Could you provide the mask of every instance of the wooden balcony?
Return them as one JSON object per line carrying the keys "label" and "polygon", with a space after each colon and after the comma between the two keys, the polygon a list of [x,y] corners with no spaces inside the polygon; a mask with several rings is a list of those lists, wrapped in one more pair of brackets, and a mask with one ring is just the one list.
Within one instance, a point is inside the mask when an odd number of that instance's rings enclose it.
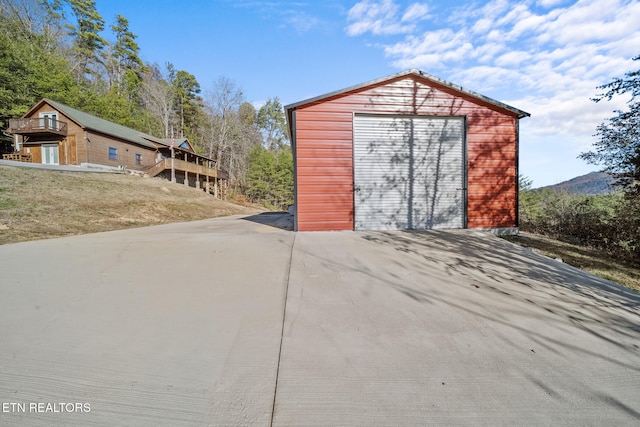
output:
{"label": "wooden balcony", "polygon": [[226,174],[222,173],[215,168],[211,168],[200,164],[191,163],[183,160],[177,159],[165,158],[145,171],[150,177],[156,176],[166,170],[171,170],[172,160],[173,160],[174,169],[177,171],[184,172],[195,175],[200,175],[201,177],[220,178],[226,178]]}
{"label": "wooden balcony", "polygon": [[45,136],[54,135],[67,136],[67,123],[49,118],[26,118],[24,119],[9,119],[9,125],[8,132],[28,136]]}

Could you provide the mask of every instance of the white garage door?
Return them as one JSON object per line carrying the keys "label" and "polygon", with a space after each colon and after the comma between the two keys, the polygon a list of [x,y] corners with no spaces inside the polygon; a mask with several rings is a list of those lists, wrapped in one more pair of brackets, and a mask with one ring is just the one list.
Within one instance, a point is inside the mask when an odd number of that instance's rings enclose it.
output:
{"label": "white garage door", "polygon": [[446,228],[463,228],[465,224],[464,120],[458,117],[377,116],[355,115],[354,120],[354,174],[355,196],[355,230],[390,230]]}

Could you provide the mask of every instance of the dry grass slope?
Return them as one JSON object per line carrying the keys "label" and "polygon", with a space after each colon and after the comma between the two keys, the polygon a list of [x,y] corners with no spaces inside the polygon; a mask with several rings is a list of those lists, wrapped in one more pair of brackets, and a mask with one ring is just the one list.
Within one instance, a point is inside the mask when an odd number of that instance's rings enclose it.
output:
{"label": "dry grass slope", "polygon": [[521,232],[519,236],[504,237],[508,240],[526,247],[530,247],[544,255],[555,259],[559,259],[568,264],[610,281],[615,282],[640,293],[640,266],[628,261],[620,260],[611,257],[597,249],[571,244],[544,236]]}
{"label": "dry grass slope", "polygon": [[0,244],[42,239],[183,221],[189,221],[228,215],[257,213],[262,210],[218,200],[204,192],[178,184],[173,184],[165,180],[118,174],[100,174],[51,171],[0,166]]}

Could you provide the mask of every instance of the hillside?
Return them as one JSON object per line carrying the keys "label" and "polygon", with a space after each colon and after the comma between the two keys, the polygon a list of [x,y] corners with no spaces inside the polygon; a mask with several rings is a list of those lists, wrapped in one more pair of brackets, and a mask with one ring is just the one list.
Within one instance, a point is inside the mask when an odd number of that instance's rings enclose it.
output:
{"label": "hillside", "polygon": [[0,244],[57,237],[183,221],[189,221],[228,215],[257,213],[262,210],[218,200],[204,192],[160,179],[118,174],[102,174],[52,171],[0,166]]}
{"label": "hillside", "polygon": [[566,191],[571,193],[588,195],[605,194],[612,192],[614,179],[608,174],[601,172],[591,172],[591,173],[584,175],[553,185],[541,187],[560,191]]}

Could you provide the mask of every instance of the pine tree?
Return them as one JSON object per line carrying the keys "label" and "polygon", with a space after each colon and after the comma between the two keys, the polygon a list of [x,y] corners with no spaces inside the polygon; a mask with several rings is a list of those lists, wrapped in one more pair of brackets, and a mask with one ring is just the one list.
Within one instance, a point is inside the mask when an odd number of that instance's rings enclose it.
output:
{"label": "pine tree", "polygon": [[98,66],[102,64],[101,56],[107,43],[105,39],[98,34],[104,30],[104,20],[97,10],[96,5],[94,0],[66,0],[76,18],[77,24],[66,24],[70,35],[73,39],[73,45],[72,49],[75,62],[73,70],[79,82],[84,78],[95,79],[98,72]]}
{"label": "pine tree", "polygon": [[284,110],[278,98],[269,99],[259,110],[257,118],[258,124],[262,131],[264,139],[265,147],[272,149],[277,149],[285,147],[289,143],[288,139],[288,135],[284,113]]}
{"label": "pine tree", "polygon": [[110,86],[115,85],[123,86],[124,75],[129,71],[135,73],[139,80],[143,67],[143,63],[139,56],[140,49],[136,41],[137,36],[129,30],[129,23],[127,19],[121,15],[117,15],[116,23],[110,27],[114,33],[116,40],[112,47],[110,56],[107,61]]}
{"label": "pine tree", "polygon": [[202,101],[199,95],[201,91],[200,85],[195,76],[182,69],[176,72],[172,82],[176,114],[180,121],[179,125],[180,133],[180,137],[185,137],[189,129],[193,128],[197,121],[198,113]]}

